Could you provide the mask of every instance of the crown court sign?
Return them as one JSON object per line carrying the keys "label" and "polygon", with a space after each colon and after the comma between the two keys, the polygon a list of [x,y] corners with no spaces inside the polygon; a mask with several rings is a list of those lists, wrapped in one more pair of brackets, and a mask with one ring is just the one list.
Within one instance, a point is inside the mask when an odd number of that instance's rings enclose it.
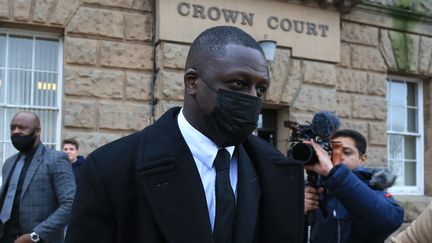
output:
{"label": "crown court sign", "polygon": [[279,2],[247,0],[158,0],[156,9],[157,19],[157,35],[160,40],[190,43],[205,29],[219,25],[230,25],[239,27],[253,36],[257,40],[271,39],[277,41],[278,46],[291,48],[293,57],[305,58],[330,62],[339,62],[340,56],[340,13],[335,10],[323,9]]}

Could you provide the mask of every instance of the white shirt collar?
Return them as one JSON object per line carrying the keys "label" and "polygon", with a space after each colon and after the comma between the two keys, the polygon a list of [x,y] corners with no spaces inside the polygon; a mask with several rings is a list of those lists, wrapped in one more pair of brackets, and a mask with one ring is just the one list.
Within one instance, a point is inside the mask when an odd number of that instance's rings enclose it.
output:
{"label": "white shirt collar", "polygon": [[[178,122],[179,128],[188,146],[192,153],[193,157],[197,159],[203,163],[206,167],[212,168],[214,160],[217,154],[219,147],[211,140],[192,126],[186,119],[183,114],[183,107],[179,113],[178,118]],[[229,152],[232,158],[234,152],[235,146],[224,147]]]}

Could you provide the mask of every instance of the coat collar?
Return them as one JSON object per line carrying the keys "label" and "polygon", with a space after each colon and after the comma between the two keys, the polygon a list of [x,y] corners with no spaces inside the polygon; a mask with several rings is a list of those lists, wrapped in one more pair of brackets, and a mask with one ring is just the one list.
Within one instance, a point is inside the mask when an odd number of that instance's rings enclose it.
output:
{"label": "coat collar", "polygon": [[[185,141],[181,135],[176,119],[180,108],[173,108],[163,115],[155,124],[144,130],[140,143],[141,148],[147,148],[140,155],[136,165],[136,176],[139,194],[138,201],[145,201],[150,203],[151,210],[167,241],[171,242],[212,242],[213,240],[204,189],[192,155]],[[252,242],[258,213],[260,193],[257,177],[252,164],[243,147],[239,145],[239,163],[237,211],[236,235],[236,242]]]}

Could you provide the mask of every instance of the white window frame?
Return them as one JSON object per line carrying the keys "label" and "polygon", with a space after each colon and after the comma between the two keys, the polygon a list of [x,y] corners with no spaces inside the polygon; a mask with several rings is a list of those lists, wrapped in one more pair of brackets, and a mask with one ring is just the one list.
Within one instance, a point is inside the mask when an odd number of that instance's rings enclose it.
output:
{"label": "white window frame", "polygon": [[[61,145],[61,132],[62,110],[62,102],[63,90],[62,92],[63,80],[63,39],[61,35],[57,33],[43,32],[31,31],[18,29],[0,28],[0,34],[6,35],[7,40],[10,35],[16,35],[31,37],[34,45],[35,43],[35,38],[49,38],[58,40],[58,60],[57,91],[57,107],[49,107],[29,105],[11,105],[6,102],[7,97],[4,97],[4,103],[0,103],[0,107],[7,109],[8,108],[33,109],[42,110],[57,110],[56,133],[55,143],[43,143],[47,145],[55,145],[56,150],[59,150]],[[2,115],[2,117],[4,124],[3,131],[4,136],[0,138],[3,148],[3,155],[1,158],[1,166],[8,157],[5,151],[5,142],[10,142],[10,138],[5,137],[8,132],[10,121],[6,121],[7,117]],[[32,84],[34,81],[35,63],[35,55],[33,52],[32,57],[32,65],[31,73]],[[8,72],[7,72],[9,68],[7,63],[8,57],[8,47],[6,46],[6,54],[5,80],[7,80]],[[4,81],[5,89],[6,91],[8,83]],[[35,49],[34,46],[32,50],[34,53]],[[34,95],[32,91],[31,93],[32,97]],[[32,89],[35,86],[31,85]],[[10,42],[8,40],[6,45]]]}
{"label": "white window frame", "polygon": [[[396,135],[405,135],[416,136],[416,186],[394,186],[389,188],[389,192],[396,195],[424,195],[424,120],[423,113],[424,115],[423,98],[423,84],[422,80],[400,76],[393,75],[389,75],[387,81],[392,80],[416,83],[417,87],[418,117],[418,129],[417,133],[403,132],[399,132],[395,131],[387,130],[387,134]],[[390,151],[387,144],[387,152],[388,164],[390,167],[389,157],[390,159]],[[392,118],[391,117],[391,110],[388,110],[388,119]],[[387,92],[387,101],[389,98],[389,92]]]}

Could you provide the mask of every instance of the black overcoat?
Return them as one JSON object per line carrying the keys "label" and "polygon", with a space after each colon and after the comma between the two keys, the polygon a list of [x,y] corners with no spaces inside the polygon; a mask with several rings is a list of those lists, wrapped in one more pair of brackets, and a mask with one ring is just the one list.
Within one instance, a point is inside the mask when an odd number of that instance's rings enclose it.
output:
{"label": "black overcoat", "polygon": [[[128,242],[141,243],[209,243],[213,241],[205,194],[200,177],[191,153],[179,130],[176,118],[180,108],[176,107],[169,110],[155,123],[141,131],[120,139],[101,147],[89,155],[82,168],[76,196],[66,239],[66,243],[124,243]],[[244,243],[301,242],[303,223],[303,204],[304,200],[302,164],[289,160],[271,145],[257,137],[251,136],[238,147],[238,159],[237,212],[235,230],[235,243]]]}

